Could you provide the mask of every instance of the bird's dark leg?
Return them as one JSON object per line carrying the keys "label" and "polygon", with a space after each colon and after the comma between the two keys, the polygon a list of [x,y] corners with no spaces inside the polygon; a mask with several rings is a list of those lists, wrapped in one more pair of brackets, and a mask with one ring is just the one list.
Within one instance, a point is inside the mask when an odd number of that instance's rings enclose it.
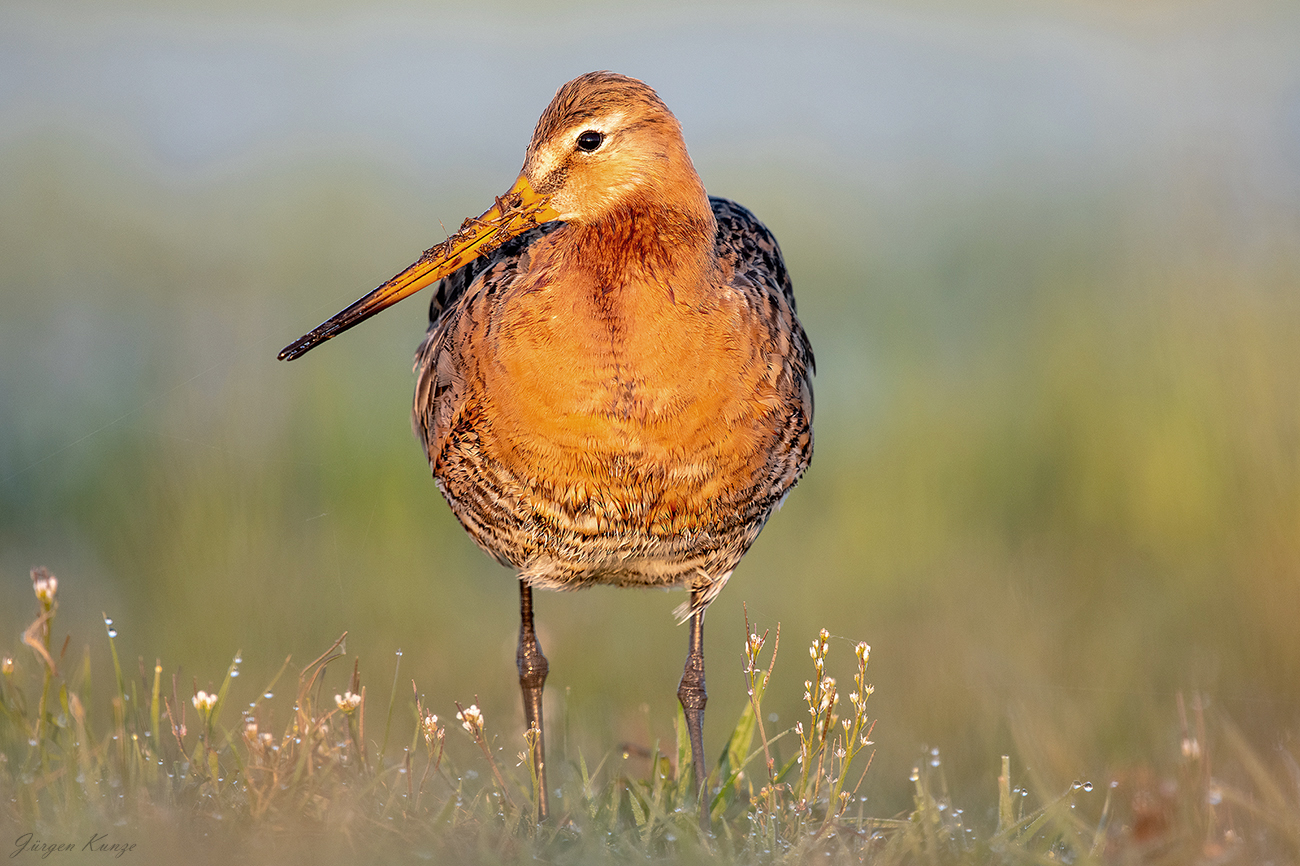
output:
{"label": "bird's dark leg", "polygon": [[701,791],[706,782],[706,777],[702,730],[702,724],[707,697],[705,686],[705,671],[703,651],[703,631],[704,609],[696,606],[699,593],[693,589],[691,598],[693,611],[691,617],[687,659],[677,694],[683,708],[691,746],[695,791],[700,803],[700,827],[706,833],[710,830],[708,790]]}
{"label": "bird's dark leg", "polygon": [[532,591],[529,584],[521,578],[521,624],[517,663],[527,726],[537,729],[537,737],[533,758],[539,793],[538,818],[545,821],[549,813],[545,770],[544,749],[542,693],[549,667],[537,640],[533,618]]}

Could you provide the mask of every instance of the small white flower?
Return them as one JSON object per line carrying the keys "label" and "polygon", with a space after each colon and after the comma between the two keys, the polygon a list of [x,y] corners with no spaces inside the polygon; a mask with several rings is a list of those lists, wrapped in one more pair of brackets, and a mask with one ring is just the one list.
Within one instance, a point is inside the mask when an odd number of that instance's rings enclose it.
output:
{"label": "small white flower", "polygon": [[337,707],[345,713],[350,713],[356,709],[361,703],[361,699],[360,695],[354,694],[350,690],[341,695],[335,694],[335,700]]}
{"label": "small white flower", "polygon": [[457,719],[461,722],[464,729],[472,735],[476,735],[482,728],[484,723],[483,714],[475,703],[468,708],[457,712]]}
{"label": "small white flower", "polygon": [[32,572],[34,593],[44,608],[48,608],[52,606],[58,586],[58,578],[42,569],[38,569]]}
{"label": "small white flower", "polygon": [[436,738],[440,736],[441,732],[438,725],[438,717],[432,713],[426,712],[421,721],[421,725],[425,739],[427,744],[431,746]]}
{"label": "small white flower", "polygon": [[217,696],[201,690],[191,699],[195,709],[205,716],[210,714],[217,701]]}

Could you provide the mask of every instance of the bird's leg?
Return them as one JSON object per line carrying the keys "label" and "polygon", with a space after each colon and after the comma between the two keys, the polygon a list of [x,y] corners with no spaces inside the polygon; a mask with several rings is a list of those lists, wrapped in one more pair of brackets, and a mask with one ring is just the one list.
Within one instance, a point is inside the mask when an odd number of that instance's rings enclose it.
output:
{"label": "bird's leg", "polygon": [[542,694],[549,667],[537,640],[534,624],[531,586],[521,578],[521,624],[517,660],[517,664],[526,720],[529,730],[536,729],[536,742],[533,751],[534,769],[538,787],[538,818],[546,820],[549,811],[545,771]]}
{"label": "bird's leg", "polygon": [[683,708],[691,746],[695,793],[700,802],[700,826],[703,831],[708,832],[710,828],[707,790],[701,791],[706,781],[706,777],[702,730],[702,724],[707,697],[705,686],[705,672],[703,650],[703,631],[704,609],[696,605],[699,593],[692,589],[692,609],[687,659],[677,694]]}

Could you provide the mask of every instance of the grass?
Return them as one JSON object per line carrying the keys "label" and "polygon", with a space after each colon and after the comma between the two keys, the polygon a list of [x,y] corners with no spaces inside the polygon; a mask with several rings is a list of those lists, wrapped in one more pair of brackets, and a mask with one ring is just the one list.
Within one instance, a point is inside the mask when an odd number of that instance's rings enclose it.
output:
{"label": "grass", "polygon": [[[0,812],[9,856],[17,862],[94,853],[123,858],[277,862],[290,854],[323,863],[362,859],[472,863],[732,862],[737,863],[1247,863],[1300,861],[1300,764],[1284,749],[1263,758],[1227,720],[1210,714],[1199,694],[1177,702],[1180,734],[1176,755],[1156,757],[1124,778],[1076,783],[1052,796],[1013,776],[1011,756],[988,756],[1001,767],[986,820],[952,802],[937,749],[924,753],[912,773],[913,808],[903,815],[870,815],[859,792],[875,755],[875,719],[868,717],[870,646],[854,645],[848,696],[831,673],[833,641],[824,629],[812,640],[804,696],[807,718],[785,730],[768,730],[762,706],[780,651],[780,629],[745,629],[746,702],[707,782],[712,833],[704,836],[697,826],[688,741],[679,713],[674,744],[615,745],[593,760],[560,751],[552,820],[539,824],[529,751],[535,740],[493,728],[475,702],[440,717],[434,707],[448,703],[404,684],[399,662],[378,694],[362,681],[358,659],[347,665],[346,633],[293,676],[291,659],[256,692],[240,679],[241,654],[237,654],[217,684],[183,683],[157,662],[124,674],[110,618],[103,639],[70,656],[71,636],[55,639],[59,580],[42,568],[31,575],[38,609],[17,650],[4,656],[0,689]],[[113,665],[107,700],[92,685],[92,655],[106,648]]]}

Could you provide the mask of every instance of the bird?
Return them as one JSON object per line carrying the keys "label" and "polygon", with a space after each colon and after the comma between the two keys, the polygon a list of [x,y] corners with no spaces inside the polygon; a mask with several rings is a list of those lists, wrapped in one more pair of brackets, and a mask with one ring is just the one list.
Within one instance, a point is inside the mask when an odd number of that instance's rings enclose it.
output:
{"label": "bird", "polygon": [[539,119],[516,182],[493,206],[368,294],[282,350],[279,359],[292,359],[428,285],[434,285],[428,332],[416,352],[412,421],[438,488],[473,541],[518,574],[521,610],[517,665],[528,731],[535,731],[534,770],[539,781],[538,818],[548,818],[542,694],[549,669],[534,627],[532,589],[570,590],[598,585],[683,588],[690,594],[675,615],[689,626],[687,656],[678,691],[688,730],[700,828],[710,829],[702,726],[706,699],[703,643],[704,614],[768,519],[810,465],[813,448],[813,350],[797,314],[791,279],[774,235],[742,205],[708,194],[687,152],[679,121],[650,86],[634,78],[598,70],[563,84]]}

